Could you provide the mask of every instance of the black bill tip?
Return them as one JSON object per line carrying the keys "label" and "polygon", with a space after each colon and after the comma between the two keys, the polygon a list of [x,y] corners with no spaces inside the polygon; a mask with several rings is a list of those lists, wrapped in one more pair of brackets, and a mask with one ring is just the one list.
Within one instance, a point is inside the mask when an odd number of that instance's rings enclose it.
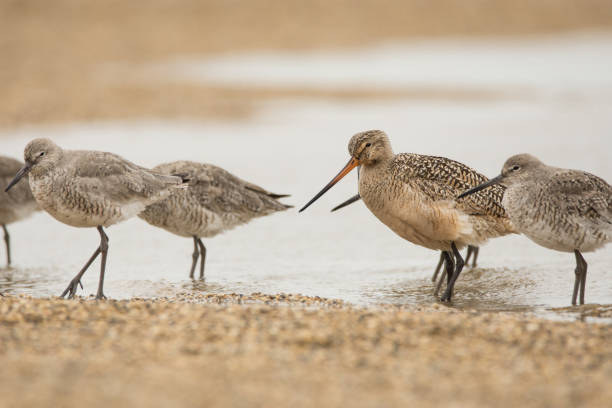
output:
{"label": "black bill tip", "polygon": [[479,185],[460,194],[457,198],[460,199],[480,191],[488,187],[498,183],[502,180],[502,176],[500,175],[496,177],[491,179],[486,182]]}
{"label": "black bill tip", "polygon": [[31,165],[27,163],[26,164],[26,165],[19,170],[15,176],[7,186],[4,191],[7,192],[16,184],[26,175],[28,174],[31,169]]}

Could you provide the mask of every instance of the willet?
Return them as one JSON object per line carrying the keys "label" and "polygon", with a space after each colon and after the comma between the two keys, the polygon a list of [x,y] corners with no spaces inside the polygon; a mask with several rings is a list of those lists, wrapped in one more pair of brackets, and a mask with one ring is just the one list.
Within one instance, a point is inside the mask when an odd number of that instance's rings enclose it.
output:
{"label": "willet", "polygon": [[[472,267],[477,267],[477,259],[479,251],[479,248],[468,244],[467,251],[465,261],[466,265],[468,265],[471,257],[473,259],[472,263]],[[358,201],[362,198],[357,193],[356,195],[343,202],[332,209],[331,212],[334,212]],[[441,251],[439,261],[436,267],[432,276],[432,282],[436,282],[439,273],[441,269],[444,262],[444,255]],[[440,278],[440,282],[444,279],[445,275],[445,271]],[[437,295],[437,289],[436,292]]]}
{"label": "willet", "polygon": [[[7,266],[11,266],[11,261],[10,236],[7,227],[7,225],[21,220],[30,216],[31,214],[39,209],[38,205],[33,197],[28,183],[25,182],[5,194],[0,194],[0,225],[2,225],[7,256]],[[10,157],[0,156],[0,187],[3,191],[7,186],[14,175],[23,167],[23,163]]]}
{"label": "willet", "polygon": [[359,193],[365,204],[376,217],[402,238],[430,249],[443,251],[447,273],[447,287],[441,301],[450,301],[454,285],[464,265],[459,249],[469,245],[478,246],[490,238],[498,237],[514,231],[501,204],[504,189],[499,187],[462,200],[457,200],[456,196],[470,186],[475,186],[487,180],[483,175],[456,161],[441,157],[405,153],[394,155],[387,135],[381,130],[372,130],[356,134],[351,138],[348,148],[351,158],[345,167],[312,199],[300,211],[304,210],[327,191],[354,168],[360,165]]}
{"label": "willet", "polygon": [[189,180],[189,188],[176,190],[167,198],[149,206],[138,216],[153,226],[159,227],[177,235],[194,239],[194,248],[189,278],[193,278],[198,259],[201,255],[200,268],[200,278],[204,278],[206,248],[202,242],[201,237],[211,237],[240,225],[248,223],[252,219],[291,208],[291,206],[280,203],[277,199],[288,196],[271,193],[260,187],[245,181],[214,165],[185,161],[179,161],[160,165],[152,169],[163,174],[185,174]]}
{"label": "willet", "polygon": [[583,171],[566,169],[549,166],[529,154],[520,154],[510,158],[505,162],[500,175],[460,195],[464,197],[480,192],[487,187],[501,185],[507,187],[502,203],[515,227],[534,242],[549,249],[566,252],[574,252],[576,260],[575,277],[572,304],[576,304],[577,295],[580,288],[580,304],[584,304],[587,264],[581,253],[593,251],[612,241],[612,187],[603,179]]}
{"label": "willet", "polygon": [[74,227],[97,227],[101,241],[99,246],[81,270],[72,280],[61,296],[74,297],[83,274],[98,256],[102,256],[99,282],[96,299],[106,298],[103,292],[104,275],[109,241],[103,228],[117,223],[136,215],[144,210],[146,206],[166,197],[172,188],[183,183],[181,177],[162,175],[136,165],[112,153],[93,151],[64,150],[49,139],[34,139],[26,147],[24,152],[25,164],[8,185],[5,191],[9,190],[23,177],[29,174],[29,182],[34,197],[40,206],[57,220]]}

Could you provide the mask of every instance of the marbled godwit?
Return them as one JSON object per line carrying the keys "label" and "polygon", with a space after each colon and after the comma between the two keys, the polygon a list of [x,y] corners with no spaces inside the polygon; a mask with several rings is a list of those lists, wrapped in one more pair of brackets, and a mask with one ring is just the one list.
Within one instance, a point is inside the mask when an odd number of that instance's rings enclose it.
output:
{"label": "marbled godwit", "polygon": [[96,299],[106,298],[103,292],[104,275],[109,241],[103,228],[117,223],[136,215],[144,210],[146,206],[166,197],[170,193],[170,189],[183,183],[182,178],[157,174],[134,164],[114,154],[105,152],[64,150],[48,139],[34,139],[26,147],[24,152],[25,164],[8,185],[5,191],[9,190],[24,176],[29,174],[29,182],[34,197],[40,206],[57,220],[75,227],[97,227],[102,242],[81,270],[72,280],[61,296],[74,297],[82,276],[94,260],[102,254],[100,276]]}
{"label": "marbled godwit", "polygon": [[584,304],[587,264],[581,253],[593,251],[612,241],[612,187],[603,179],[583,171],[566,169],[549,166],[529,154],[520,154],[510,158],[505,162],[500,175],[460,195],[464,197],[483,191],[486,187],[500,185],[507,187],[502,203],[515,227],[534,242],[549,249],[566,252],[574,252],[576,260],[575,277],[572,304],[576,304],[578,289],[580,289],[580,304]]}
{"label": "marbled godwit", "polygon": [[501,204],[504,189],[500,187],[463,200],[457,200],[456,196],[468,186],[475,186],[487,180],[485,176],[458,162],[446,158],[405,153],[395,155],[386,134],[378,129],[355,134],[350,140],[348,148],[351,159],[335,178],[299,211],[304,210],[327,191],[355,167],[361,165],[359,181],[359,194],[370,211],[399,236],[411,242],[431,249],[444,251],[447,275],[447,287],[441,301],[450,301],[454,285],[464,265],[459,249],[469,245],[477,246],[492,238],[514,232]]}
{"label": "marbled godwit", "polygon": [[214,165],[185,161],[178,161],[157,166],[153,170],[163,174],[185,174],[189,181],[189,188],[176,190],[167,198],[149,206],[138,216],[153,226],[159,227],[179,236],[193,238],[194,248],[189,278],[193,278],[198,259],[201,254],[200,269],[200,279],[204,277],[206,249],[200,238],[211,237],[240,225],[248,223],[252,219],[291,208],[291,206],[280,203],[277,199],[288,196],[271,193],[260,187],[245,181]]}
{"label": "marbled godwit", "polygon": [[[7,265],[11,265],[11,260],[10,237],[8,232],[7,225],[18,221],[28,217],[39,208],[31,192],[28,182],[24,182],[7,193],[0,195],[0,225],[2,225],[7,256]],[[16,173],[23,167],[23,163],[10,157],[0,156],[0,187],[3,191]]]}
{"label": "marbled godwit", "polygon": [[[467,251],[465,261],[466,264],[469,264],[469,260],[473,255],[472,267],[476,267],[479,248],[468,244]],[[360,195],[358,194],[349,199],[333,208],[330,212],[334,212],[351,204],[361,199]],[[441,269],[444,262],[444,256],[442,252],[440,254],[439,261],[432,276],[432,282],[436,282],[439,273]],[[447,273],[445,271],[440,278],[440,284]],[[436,295],[439,290],[436,290]],[[437,285],[438,287],[441,285]]]}

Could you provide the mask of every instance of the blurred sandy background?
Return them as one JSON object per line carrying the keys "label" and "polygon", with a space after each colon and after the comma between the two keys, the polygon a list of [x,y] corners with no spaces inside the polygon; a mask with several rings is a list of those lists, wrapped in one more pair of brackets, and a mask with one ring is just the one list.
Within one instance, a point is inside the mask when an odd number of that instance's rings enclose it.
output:
{"label": "blurred sandy background", "polygon": [[185,55],[202,56],[248,50],[330,49],[425,37],[460,36],[514,36],[580,30],[599,30],[612,27],[612,3],[608,0],[434,0],[358,0],[314,1],[278,0],[180,1],[152,0],[148,2],[59,0],[49,1],[5,0],[0,3],[0,127],[9,127],[22,124],[116,118],[175,117],[205,118],[246,116],[259,101],[280,97],[346,98],[439,97],[453,96],[453,91],[419,89],[399,95],[391,91],[341,89],[322,91],[310,89],[269,89],[198,84],[185,85],[136,81],[127,67]]}

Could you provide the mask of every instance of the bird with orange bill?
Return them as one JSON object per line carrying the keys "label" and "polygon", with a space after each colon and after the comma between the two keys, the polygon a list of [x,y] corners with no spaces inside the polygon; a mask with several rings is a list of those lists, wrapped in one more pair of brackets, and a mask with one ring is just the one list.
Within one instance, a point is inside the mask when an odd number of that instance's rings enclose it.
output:
{"label": "bird with orange bill", "polygon": [[348,147],[351,158],[345,167],[317,194],[299,211],[302,212],[330,189],[353,169],[360,165],[359,194],[370,211],[396,234],[413,243],[434,250],[443,251],[447,276],[447,287],[440,300],[447,302],[451,301],[454,286],[465,264],[459,250],[469,245],[480,246],[489,239],[515,232],[501,204],[504,188],[496,186],[463,199],[456,199],[460,193],[487,181],[487,178],[464,164],[442,157],[406,153],[394,154],[388,136],[382,130],[371,130],[355,134],[350,141]]}

